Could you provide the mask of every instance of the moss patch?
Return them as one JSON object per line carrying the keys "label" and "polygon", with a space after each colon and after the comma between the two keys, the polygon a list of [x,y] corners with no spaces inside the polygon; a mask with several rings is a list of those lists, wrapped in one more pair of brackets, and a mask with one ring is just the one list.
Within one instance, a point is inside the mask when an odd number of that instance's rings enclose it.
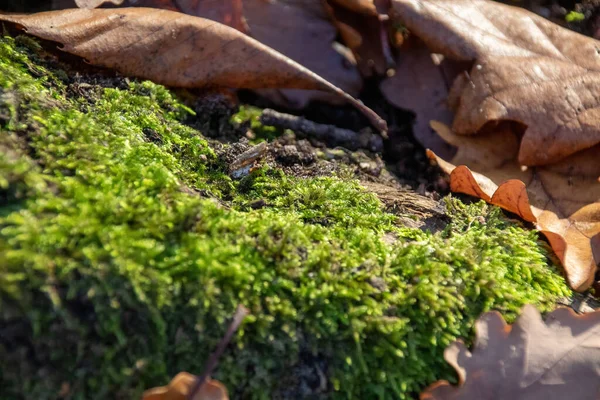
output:
{"label": "moss patch", "polygon": [[[362,189],[356,181],[334,177],[296,178],[271,167],[260,168],[239,182],[230,179],[210,144],[196,131],[179,123],[190,113],[167,89],[149,82],[132,82],[125,88],[95,88],[88,97],[74,96],[66,73],[48,69],[24,40],[0,39],[0,384],[4,398],[55,398],[60,394],[76,399],[135,399],[143,389],[162,384],[181,369],[197,373],[223,333],[237,303],[244,303],[253,313],[238,333],[214,375],[229,387],[233,398],[409,398],[434,380],[453,376],[442,357],[443,349],[457,337],[469,338],[475,318],[487,309],[501,310],[510,320],[526,302],[550,309],[557,297],[569,293],[562,279],[548,261],[546,248],[534,233],[507,219],[496,207],[447,200],[452,221],[443,233],[433,234],[398,226],[395,216],[384,211],[378,198]],[[254,210],[250,205],[258,199],[264,200],[264,208]]]}

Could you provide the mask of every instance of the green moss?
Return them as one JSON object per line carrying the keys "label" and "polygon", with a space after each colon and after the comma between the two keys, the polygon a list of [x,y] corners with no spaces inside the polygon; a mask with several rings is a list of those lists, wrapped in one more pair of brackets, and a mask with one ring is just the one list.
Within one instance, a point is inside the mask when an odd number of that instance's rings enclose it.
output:
{"label": "green moss", "polygon": [[245,105],[241,105],[237,113],[234,114],[231,118],[231,123],[236,124],[248,123],[253,132],[256,136],[256,140],[260,141],[261,139],[266,140],[271,140],[280,135],[280,130],[272,126],[266,126],[261,123],[259,119],[262,111],[261,109],[254,106]]}
{"label": "green moss", "polygon": [[[306,370],[319,387],[317,368],[328,378],[329,390],[322,397],[349,398],[409,398],[435,380],[454,376],[442,358],[443,349],[457,337],[470,338],[475,318],[487,309],[501,310],[510,320],[526,302],[549,310],[557,297],[569,293],[562,279],[548,262],[546,248],[535,235],[506,218],[499,210],[481,203],[466,206],[457,200],[447,200],[452,221],[443,233],[433,234],[397,226],[395,216],[384,212],[378,199],[353,181],[334,177],[303,179],[287,176],[277,169],[261,168],[237,183],[226,176],[211,147],[198,132],[179,123],[189,111],[163,87],[147,82],[132,82],[128,89],[97,89],[94,102],[69,96],[60,71],[48,71],[31,50],[6,37],[0,41],[0,201],[0,380],[3,398],[55,398],[61,390],[75,399],[136,398],[144,388],[161,385],[180,370],[199,373],[238,303],[244,303],[253,312],[222,359],[215,377],[227,384],[235,398],[301,397]],[[249,205],[260,198],[267,206],[256,211]],[[212,197],[201,197],[189,188],[207,191]]]}
{"label": "green moss", "polygon": [[585,20],[585,15],[582,13],[575,11],[571,11],[565,16],[565,20],[570,23],[577,23]]}

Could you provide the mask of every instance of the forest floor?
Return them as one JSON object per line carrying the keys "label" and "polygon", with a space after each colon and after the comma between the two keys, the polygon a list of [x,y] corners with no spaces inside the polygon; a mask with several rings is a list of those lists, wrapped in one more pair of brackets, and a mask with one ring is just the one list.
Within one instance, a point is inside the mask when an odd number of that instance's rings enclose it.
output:
{"label": "forest floor", "polygon": [[[425,157],[424,150],[410,135],[411,114],[373,100],[382,97],[364,92],[363,100],[390,123],[390,137],[381,153],[346,149],[301,133],[261,124],[262,108],[273,106],[251,93],[240,93],[241,107],[230,93],[175,91],[152,83],[122,77],[84,64],[26,36],[7,35],[0,41],[0,251],[5,257],[0,276],[0,385],[7,398],[75,398],[124,399],[138,397],[143,389],[164,384],[180,370],[199,373],[238,304],[244,304],[252,313],[225,354],[214,377],[226,383],[232,398],[413,398],[436,379],[456,380],[441,354],[455,338],[471,341],[474,320],[486,310],[499,310],[510,322],[528,302],[545,311],[574,301],[548,245],[531,227],[490,205],[450,196],[445,178]],[[351,108],[314,104],[302,113],[308,120],[360,131],[365,121]],[[579,297],[574,306],[582,310],[588,304]]]}

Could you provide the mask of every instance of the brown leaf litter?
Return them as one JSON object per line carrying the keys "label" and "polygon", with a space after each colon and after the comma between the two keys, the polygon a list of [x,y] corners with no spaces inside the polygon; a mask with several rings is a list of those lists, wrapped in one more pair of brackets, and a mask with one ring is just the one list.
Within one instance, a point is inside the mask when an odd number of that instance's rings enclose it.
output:
{"label": "brown leaf litter", "polygon": [[489,312],[482,315],[476,323],[476,337],[472,352],[468,350],[462,342],[456,342],[445,349],[444,358],[458,372],[459,386],[452,386],[446,381],[437,382],[425,390],[420,396],[421,400],[436,400],[459,399],[463,400],[498,399],[562,400],[566,399],[579,400],[597,399],[600,392],[600,311],[578,316],[570,308],[560,308],[547,315],[544,320],[534,306],[530,305],[524,307],[521,315],[513,325],[507,325],[498,312]]}
{"label": "brown leaf litter", "polygon": [[[336,42],[337,30],[330,20],[321,0],[284,1],[244,0],[244,15],[249,26],[249,35],[264,44],[274,49],[307,68],[353,96],[357,96],[362,88],[363,82],[351,55],[340,43]],[[279,89],[259,92],[272,100],[287,107],[297,109],[304,108],[310,101],[317,100],[340,104],[340,98],[323,92],[288,89]]]}
{"label": "brown leaf litter", "polygon": [[429,156],[451,175],[451,190],[476,196],[506,209],[533,223],[547,238],[563,264],[570,286],[579,291],[587,290],[593,282],[600,256],[600,163],[596,160],[600,146],[600,96],[595,95],[600,87],[600,42],[569,31],[527,11],[484,0],[393,0],[393,6],[398,18],[433,51],[453,60],[474,63],[471,72],[458,75],[448,95],[448,104],[455,114],[452,130],[439,123],[433,125],[442,138],[459,149],[449,163],[430,151]]}
{"label": "brown leaf litter", "polygon": [[413,111],[416,115],[413,127],[413,136],[426,148],[435,149],[437,155],[448,158],[454,154],[454,149],[435,133],[431,128],[429,122],[434,120],[450,124],[454,115],[447,104],[447,98],[453,81],[462,71],[464,64],[438,56],[432,54],[421,41],[414,37],[403,42],[396,60],[397,70],[395,75],[384,80],[380,85],[382,93],[388,101],[398,107]]}
{"label": "brown leaf litter", "polygon": [[394,67],[394,58],[392,54],[389,37],[390,26],[387,15],[391,5],[389,0],[331,0],[327,2],[329,13],[335,24],[344,42],[352,51],[356,60],[358,68],[363,76],[368,77],[385,74],[389,70]]}
{"label": "brown leaf litter", "polygon": [[279,53],[236,30],[220,23],[167,10],[144,8],[122,8],[118,9],[78,9],[47,12],[30,15],[0,15],[0,20],[21,24],[31,35],[63,44],[62,50],[84,58],[92,64],[115,69],[125,75],[146,78],[165,85],[180,87],[275,88],[293,88],[319,90],[335,94],[353,105],[365,115],[377,129],[383,131],[387,129],[386,123],[371,110],[342,90],[316,74]]}
{"label": "brown leaf litter", "polygon": [[398,19],[434,53],[439,53],[454,60],[474,62],[473,68],[451,89],[450,98],[454,100],[456,115],[452,127],[455,132],[466,135],[475,134],[489,121],[504,120],[517,121],[527,126],[519,151],[519,161],[525,165],[543,165],[557,161],[574,153],[591,147],[600,142],[600,97],[596,95],[600,88],[600,42],[565,29],[528,11],[486,0],[393,0],[393,9]]}
{"label": "brown leaf litter", "polygon": [[[228,25],[248,35],[297,62],[353,96],[357,96],[362,87],[362,79],[355,65],[353,59],[340,43],[336,42],[337,31],[329,17],[321,0],[278,0],[274,1],[252,0],[78,0],[77,4],[81,8],[94,8],[107,4],[129,7],[146,7],[166,9],[177,11],[190,15],[210,19]],[[335,104],[341,103],[339,97],[321,91],[293,89],[269,89],[260,91],[260,94],[279,104],[298,109],[304,107],[312,100],[326,101]],[[357,4],[367,2],[371,0],[360,0]]]}
{"label": "brown leaf litter", "polygon": [[448,142],[458,147],[457,155],[448,163],[429,150],[428,154],[450,177],[450,187],[452,191],[464,193],[481,198],[516,214],[525,220],[533,223],[547,238],[562,263],[571,287],[579,291],[585,290],[593,283],[597,262],[600,258],[600,185],[597,180],[600,175],[600,164],[597,159],[600,149],[600,145],[571,156],[558,163],[549,166],[524,168],[518,163],[519,136],[513,127],[504,125],[486,134],[475,136],[461,136],[454,133],[444,124],[433,123],[435,130]]}
{"label": "brown leaf litter", "polygon": [[230,400],[227,391],[224,385],[218,381],[214,380],[207,380],[196,393],[193,397],[189,397],[198,380],[197,376],[185,372],[181,372],[175,376],[167,386],[154,388],[144,392],[142,400]]}

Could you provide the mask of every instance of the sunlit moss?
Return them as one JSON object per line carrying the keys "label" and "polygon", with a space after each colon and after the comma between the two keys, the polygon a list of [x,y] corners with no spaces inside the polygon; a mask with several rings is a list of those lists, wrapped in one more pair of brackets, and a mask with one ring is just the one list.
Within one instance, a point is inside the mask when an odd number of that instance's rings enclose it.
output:
{"label": "sunlit moss", "polygon": [[565,16],[565,20],[570,23],[577,23],[585,20],[585,15],[582,13],[575,11],[571,11]]}
{"label": "sunlit moss", "polygon": [[[254,313],[241,328],[214,375],[228,386],[234,398],[268,399],[285,396],[292,387],[296,398],[306,394],[297,371],[301,367],[327,377],[327,391],[310,397],[369,398],[409,398],[436,379],[453,377],[442,357],[443,349],[457,337],[469,339],[476,316],[489,309],[501,310],[510,320],[525,302],[549,309],[557,297],[569,293],[562,279],[548,262],[546,248],[534,233],[507,219],[500,210],[481,203],[469,205],[449,199],[448,208],[452,221],[444,232],[433,234],[398,226],[394,216],[384,211],[378,199],[355,182],[334,177],[299,179],[265,166],[238,182],[230,179],[202,134],[179,123],[189,111],[163,87],[147,82],[132,82],[127,89],[99,88],[92,102],[68,95],[63,71],[51,71],[36,59],[32,49],[5,37],[0,42],[0,383],[3,398],[53,398],[65,390],[72,399],[136,399],[144,388],[161,385],[180,370],[199,373],[238,303],[243,303]],[[263,209],[249,207],[257,199],[265,200]]]}

